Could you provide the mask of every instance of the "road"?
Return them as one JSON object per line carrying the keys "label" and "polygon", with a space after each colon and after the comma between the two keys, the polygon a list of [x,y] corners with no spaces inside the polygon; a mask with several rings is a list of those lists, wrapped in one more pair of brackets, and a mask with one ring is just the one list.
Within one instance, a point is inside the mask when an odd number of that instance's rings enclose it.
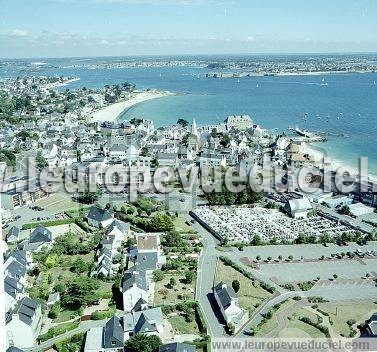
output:
{"label": "road", "polygon": [[[219,243],[213,236],[197,223],[191,225],[200,235],[202,237],[203,249],[198,262],[197,288],[196,289],[196,299],[199,303],[206,321],[208,333],[211,337],[220,337],[225,335],[224,324],[217,318],[222,316],[221,315],[212,294],[218,256],[216,249],[216,247]],[[187,220],[191,221],[192,219],[189,215],[185,215]]]}
{"label": "road", "polygon": [[350,226],[357,227],[359,227],[364,231],[368,233],[374,233],[375,229],[374,227],[370,225],[365,223],[362,221],[362,217],[356,218],[352,218],[352,217],[340,214],[335,210],[321,205],[316,205],[316,209],[336,218],[340,221],[342,221],[346,222],[350,224]]}
{"label": "road", "polygon": [[253,314],[249,320],[235,336],[236,337],[241,337],[250,336],[250,329],[253,327],[258,325],[263,319],[263,315],[267,313],[273,306],[286,300],[293,297],[298,296],[305,298],[304,292],[300,291],[288,291],[290,292],[285,292],[278,295],[266,302]]}
{"label": "road", "polygon": [[66,333],[46,341],[36,346],[28,348],[23,348],[23,351],[28,352],[37,352],[46,350],[50,348],[57,342],[68,338],[80,333],[86,332],[92,328],[97,327],[104,327],[107,321],[107,318],[106,320],[90,321],[81,322],[80,326],[77,328]]}

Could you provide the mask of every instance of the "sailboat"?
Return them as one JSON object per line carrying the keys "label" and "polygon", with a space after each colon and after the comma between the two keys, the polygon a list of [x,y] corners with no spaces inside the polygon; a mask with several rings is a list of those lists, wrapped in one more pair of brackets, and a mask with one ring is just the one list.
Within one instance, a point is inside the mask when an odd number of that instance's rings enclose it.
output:
{"label": "sailboat", "polygon": [[328,84],[329,83],[325,82],[325,78],[322,78],[322,81],[321,86],[328,86]]}

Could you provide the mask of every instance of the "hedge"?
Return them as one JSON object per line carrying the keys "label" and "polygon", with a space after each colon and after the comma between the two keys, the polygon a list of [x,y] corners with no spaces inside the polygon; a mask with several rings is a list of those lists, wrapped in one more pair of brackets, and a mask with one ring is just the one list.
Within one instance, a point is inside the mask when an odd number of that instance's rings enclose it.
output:
{"label": "hedge", "polygon": [[47,333],[44,334],[39,336],[39,341],[42,342],[46,341],[55,337],[63,334],[67,332],[75,329],[79,327],[80,323],[77,321],[78,322],[74,322],[62,324],[49,329]]}
{"label": "hedge", "polygon": [[75,222],[75,220],[71,218],[65,218],[67,219],[63,219],[55,220],[45,221],[33,223],[29,223],[25,224],[22,226],[22,230],[34,229],[35,228],[41,225],[42,226],[48,227],[61,225],[70,224]]}
{"label": "hedge", "polygon": [[92,228],[87,224],[83,221],[82,221],[78,218],[74,219],[72,219],[76,224],[78,226],[83,230],[86,232],[92,232]]}
{"label": "hedge", "polygon": [[113,317],[115,313],[115,308],[104,311],[96,311],[92,313],[91,318],[94,320],[101,320],[108,319]]}

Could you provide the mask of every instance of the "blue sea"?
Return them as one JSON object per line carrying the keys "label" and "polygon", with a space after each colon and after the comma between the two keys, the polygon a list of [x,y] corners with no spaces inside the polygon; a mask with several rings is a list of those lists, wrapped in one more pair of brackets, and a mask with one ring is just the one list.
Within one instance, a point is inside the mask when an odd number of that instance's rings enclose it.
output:
{"label": "blue sea", "polygon": [[[326,150],[333,159],[341,161],[356,167],[361,156],[369,157],[369,169],[371,174],[377,175],[377,84],[377,73],[351,74],[338,74],[311,76],[256,77],[236,79],[212,79],[204,77],[208,69],[189,67],[151,67],[112,69],[64,68],[60,67],[84,62],[74,59],[34,60],[48,63],[32,74],[40,75],[62,75],[79,77],[80,81],[72,82],[67,88],[88,87],[93,88],[127,81],[135,84],[139,89],[154,88],[171,91],[179,95],[157,99],[136,105],[123,114],[122,119],[129,119],[133,117],[143,117],[153,120],[157,127],[175,123],[179,117],[191,121],[194,117],[198,125],[213,124],[223,121],[229,114],[249,114],[255,122],[277,133],[289,132],[287,127],[294,126],[313,131],[329,132],[329,141],[317,146]],[[0,67],[0,79],[31,74],[13,67]]]}

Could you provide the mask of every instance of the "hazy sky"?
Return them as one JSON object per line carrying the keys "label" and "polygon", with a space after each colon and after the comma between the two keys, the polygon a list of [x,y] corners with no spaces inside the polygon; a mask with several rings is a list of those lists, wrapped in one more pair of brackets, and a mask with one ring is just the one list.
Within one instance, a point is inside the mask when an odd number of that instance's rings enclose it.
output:
{"label": "hazy sky", "polygon": [[0,0],[0,57],[51,57],[117,55],[251,53],[366,52],[377,52],[377,0]]}

